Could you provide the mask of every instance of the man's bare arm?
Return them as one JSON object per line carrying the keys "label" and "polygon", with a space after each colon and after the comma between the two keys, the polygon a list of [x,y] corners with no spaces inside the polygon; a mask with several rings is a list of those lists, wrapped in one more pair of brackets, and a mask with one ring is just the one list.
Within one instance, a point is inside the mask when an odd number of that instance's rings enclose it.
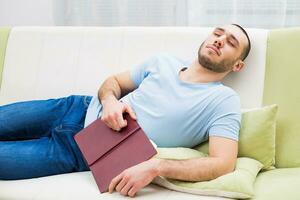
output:
{"label": "man's bare arm", "polygon": [[205,181],[214,179],[220,176],[233,171],[235,167],[238,149],[238,143],[235,141],[230,139],[219,137],[209,137],[209,157],[205,157],[183,160],[160,160],[158,166],[157,175],[159,175],[170,178],[189,181]]}
{"label": "man's bare arm", "polygon": [[123,127],[127,126],[127,121],[123,117],[123,113],[126,112],[134,119],[136,119],[135,113],[130,106],[122,102],[117,101],[122,96],[136,89],[136,87],[130,76],[130,72],[126,71],[107,78],[101,86],[98,92],[98,97],[103,107],[103,112],[101,116],[101,120],[108,126],[113,129],[119,131]]}
{"label": "man's bare arm", "polygon": [[123,96],[137,88],[133,82],[130,77],[130,71],[126,71],[112,76],[111,76],[104,81],[100,88],[98,92],[98,97],[101,102],[104,102],[105,100],[114,98],[116,100],[120,99]]}

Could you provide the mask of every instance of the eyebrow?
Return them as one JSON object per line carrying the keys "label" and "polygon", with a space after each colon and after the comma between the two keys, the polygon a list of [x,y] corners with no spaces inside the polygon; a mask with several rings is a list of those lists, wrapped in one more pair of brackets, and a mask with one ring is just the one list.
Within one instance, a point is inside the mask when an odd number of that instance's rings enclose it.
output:
{"label": "eyebrow", "polygon": [[[234,41],[235,39],[235,41],[239,47],[239,42],[235,36],[233,34],[229,33],[229,37],[233,39]],[[218,27],[214,30],[216,31],[217,30],[222,32],[226,32],[225,29]]]}

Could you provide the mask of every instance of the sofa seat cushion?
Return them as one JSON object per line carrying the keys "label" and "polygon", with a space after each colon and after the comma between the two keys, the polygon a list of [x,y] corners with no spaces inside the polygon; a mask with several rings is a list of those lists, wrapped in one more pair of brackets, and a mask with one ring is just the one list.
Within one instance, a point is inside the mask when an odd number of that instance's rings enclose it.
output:
{"label": "sofa seat cushion", "polygon": [[255,187],[255,198],[252,200],[271,200],[294,199],[300,199],[300,168],[282,168],[259,173],[259,174],[255,182],[254,189]]}
{"label": "sofa seat cushion", "polygon": [[[80,172],[50,176],[46,177],[13,181],[0,181],[0,186],[1,190],[0,195],[0,199],[21,200],[19,199],[26,200],[38,199],[47,200],[66,200],[64,199],[81,200],[85,199],[92,200],[110,200],[123,199],[125,197],[116,192],[111,194],[107,193],[100,194],[96,184],[90,171],[85,172]],[[202,196],[178,192],[170,190],[151,184],[150,184],[138,192],[135,199],[150,200],[158,200],[162,199],[175,200],[179,200],[183,199],[188,200],[228,200],[228,198],[214,197]],[[130,197],[126,198],[130,200]]]}

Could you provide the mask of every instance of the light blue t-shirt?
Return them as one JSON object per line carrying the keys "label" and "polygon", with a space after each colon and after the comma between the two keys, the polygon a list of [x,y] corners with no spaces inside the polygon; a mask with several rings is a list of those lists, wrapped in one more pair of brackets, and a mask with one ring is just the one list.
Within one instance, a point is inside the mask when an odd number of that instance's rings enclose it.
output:
{"label": "light blue t-shirt", "polygon": [[[132,107],[136,114],[138,123],[150,139],[156,143],[158,147],[192,147],[207,140],[209,136],[220,136],[238,141],[241,117],[239,96],[231,88],[224,86],[221,82],[199,83],[190,83],[182,81],[179,76],[179,71],[183,69],[188,63],[168,54],[159,54],[134,67],[131,71],[131,78],[138,88],[119,99]],[[102,115],[102,107],[96,95],[92,100],[88,108],[85,123],[85,127]]]}

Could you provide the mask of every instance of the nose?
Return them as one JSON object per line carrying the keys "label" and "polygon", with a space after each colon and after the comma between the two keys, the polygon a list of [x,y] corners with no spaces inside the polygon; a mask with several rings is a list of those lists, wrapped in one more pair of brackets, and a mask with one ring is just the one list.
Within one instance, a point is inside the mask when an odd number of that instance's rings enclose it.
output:
{"label": "nose", "polygon": [[220,38],[216,38],[214,42],[214,45],[218,47],[219,48],[220,48],[224,46],[224,43],[222,39]]}

